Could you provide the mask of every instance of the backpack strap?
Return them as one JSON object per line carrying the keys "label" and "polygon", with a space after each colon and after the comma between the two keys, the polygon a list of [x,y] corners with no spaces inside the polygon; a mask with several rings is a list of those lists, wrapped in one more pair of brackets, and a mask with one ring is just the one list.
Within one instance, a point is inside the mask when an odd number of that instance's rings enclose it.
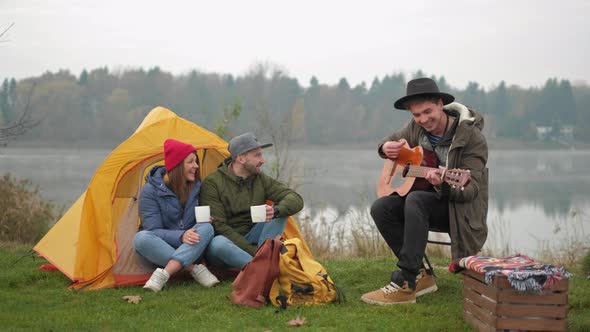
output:
{"label": "backpack strap", "polygon": [[314,290],[312,285],[309,284],[304,287],[298,285],[294,283],[291,284],[291,289],[293,294],[297,293],[305,295],[312,294]]}
{"label": "backpack strap", "polygon": [[342,303],[346,301],[346,298],[344,293],[341,288],[337,286],[332,282],[328,279],[328,275],[320,272],[318,272],[317,275],[321,276],[324,280],[324,282],[334,287],[335,290],[337,295],[337,303]]}
{"label": "backpack strap", "polygon": [[280,304],[279,307],[280,309],[285,310],[287,309],[287,305],[288,305],[287,301],[287,297],[285,295],[281,294],[282,295],[277,296],[275,300],[276,300],[276,302]]}
{"label": "backpack strap", "polygon": [[269,299],[273,305],[278,306],[277,312],[282,309],[282,310],[286,310],[288,305],[287,298],[281,291],[280,286],[279,278],[276,278],[272,284],[269,294]]}

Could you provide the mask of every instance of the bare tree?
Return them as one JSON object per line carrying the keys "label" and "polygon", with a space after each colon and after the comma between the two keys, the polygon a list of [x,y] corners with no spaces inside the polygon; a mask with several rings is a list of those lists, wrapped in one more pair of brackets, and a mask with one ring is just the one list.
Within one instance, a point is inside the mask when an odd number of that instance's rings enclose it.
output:
{"label": "bare tree", "polygon": [[[0,122],[0,145],[5,145],[7,141],[23,134],[30,129],[38,125],[39,121],[32,120],[31,114],[31,110],[30,106],[31,100],[35,87],[34,81],[27,96],[24,108],[19,116],[16,120],[10,121],[6,119],[3,120],[7,122]],[[14,25],[14,22],[0,34],[0,42],[6,42],[3,39],[6,34]]]}
{"label": "bare tree", "polygon": [[0,34],[0,42],[5,42],[7,41],[2,39],[5,34],[14,26],[14,23],[12,23],[1,33]]}
{"label": "bare tree", "polygon": [[300,160],[293,158],[290,152],[295,137],[291,123],[292,113],[290,112],[282,116],[279,121],[272,121],[270,112],[265,110],[258,113],[259,118],[260,130],[269,136],[274,146],[273,152],[274,158],[270,172],[271,176],[279,180],[283,181],[289,186],[295,189],[302,185],[296,178],[301,175],[301,165]]}
{"label": "bare tree", "polygon": [[228,133],[233,123],[237,120],[240,115],[241,111],[241,103],[237,98],[232,105],[228,107],[228,106],[224,107],[223,112],[223,117],[217,120],[215,127],[215,133],[223,139],[228,140]]}
{"label": "bare tree", "polygon": [[20,115],[16,120],[5,123],[0,123],[0,144],[5,145],[7,141],[23,134],[34,127],[38,125],[41,121],[36,121],[32,119],[31,113],[31,109],[30,105],[32,96],[35,88],[35,83],[33,83],[27,96],[27,99],[23,110]]}
{"label": "bare tree", "polygon": [[263,137],[273,143],[272,158],[269,175],[295,189],[301,186],[302,166],[300,160],[292,154],[292,148],[295,142],[301,139],[303,120],[303,100],[298,97],[291,110],[279,110],[278,107],[288,107],[289,103],[284,103],[278,99],[289,80],[285,70],[278,65],[267,62],[253,64],[245,78],[250,79],[249,85],[251,89],[246,107],[252,108],[252,114],[255,118],[255,131],[258,137]]}

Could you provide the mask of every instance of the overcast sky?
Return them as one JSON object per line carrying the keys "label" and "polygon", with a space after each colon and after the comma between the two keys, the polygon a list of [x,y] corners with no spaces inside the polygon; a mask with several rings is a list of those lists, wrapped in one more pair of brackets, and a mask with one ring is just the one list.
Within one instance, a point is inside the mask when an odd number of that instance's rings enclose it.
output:
{"label": "overcast sky", "polygon": [[365,80],[369,86],[373,78],[400,72],[410,74],[421,68],[429,75],[444,76],[453,87],[464,88],[469,81],[475,81],[488,88],[498,84],[501,80],[526,87],[543,85],[548,77],[590,83],[590,1],[519,0],[371,1],[329,1],[313,0],[283,1],[227,1],[223,0],[191,1],[104,0],[98,1],[48,0],[0,0],[0,32],[15,23],[0,41],[0,78],[37,76],[48,70],[68,69],[76,75],[84,68],[91,69],[104,66],[114,69],[160,66],[163,70],[178,74],[194,70],[242,75],[255,63],[266,62],[279,66],[306,87],[314,74],[321,83],[334,84],[342,77],[346,77],[352,86]]}

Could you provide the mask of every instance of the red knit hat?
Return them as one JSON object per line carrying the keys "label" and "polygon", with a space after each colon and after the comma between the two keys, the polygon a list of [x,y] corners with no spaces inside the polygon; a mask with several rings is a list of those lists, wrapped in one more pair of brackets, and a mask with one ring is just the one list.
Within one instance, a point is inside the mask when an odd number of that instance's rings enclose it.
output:
{"label": "red knit hat", "polygon": [[191,153],[196,151],[195,147],[189,144],[184,143],[173,139],[167,139],[164,143],[164,153],[165,167],[167,172],[169,172],[173,169],[179,164]]}

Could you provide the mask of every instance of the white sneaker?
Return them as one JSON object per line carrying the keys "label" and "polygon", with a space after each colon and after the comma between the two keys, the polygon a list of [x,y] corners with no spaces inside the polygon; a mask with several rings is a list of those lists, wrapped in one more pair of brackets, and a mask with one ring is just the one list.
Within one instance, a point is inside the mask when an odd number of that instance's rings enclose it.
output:
{"label": "white sneaker", "polygon": [[166,271],[160,268],[157,268],[153,273],[150,278],[143,287],[144,289],[148,289],[154,291],[154,292],[158,292],[161,290],[168,280],[170,276]]}
{"label": "white sneaker", "polygon": [[214,286],[219,283],[219,281],[216,276],[211,273],[204,265],[198,263],[190,273],[193,278],[200,284],[205,287],[209,288]]}

